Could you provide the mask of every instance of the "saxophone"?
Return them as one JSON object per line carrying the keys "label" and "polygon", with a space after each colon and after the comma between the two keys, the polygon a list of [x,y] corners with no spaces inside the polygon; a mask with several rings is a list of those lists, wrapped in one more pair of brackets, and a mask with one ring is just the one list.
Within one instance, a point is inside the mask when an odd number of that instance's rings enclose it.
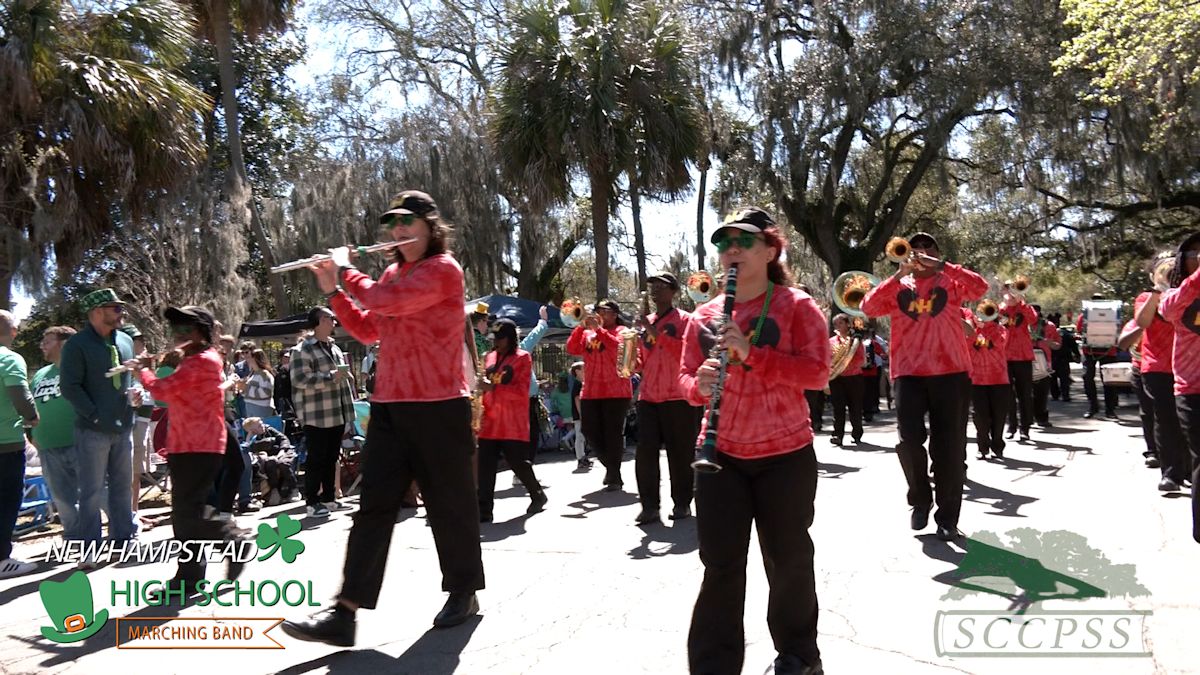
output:
{"label": "saxophone", "polygon": [[[637,343],[640,336],[638,331],[623,326],[618,333],[619,342],[617,356],[617,374],[624,379],[631,378],[636,369],[637,353]],[[643,291],[641,297],[644,317],[649,314],[649,305],[648,294]]]}

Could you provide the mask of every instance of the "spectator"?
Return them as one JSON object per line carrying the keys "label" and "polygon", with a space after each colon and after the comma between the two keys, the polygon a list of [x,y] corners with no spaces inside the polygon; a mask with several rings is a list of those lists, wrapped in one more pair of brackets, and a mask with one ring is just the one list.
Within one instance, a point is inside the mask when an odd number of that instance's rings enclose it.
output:
{"label": "spectator", "polygon": [[571,365],[570,372],[574,380],[571,391],[571,407],[575,441],[574,447],[578,465],[577,469],[591,469],[592,461],[586,457],[586,440],[582,432],[581,398],[584,374],[584,362],[576,362]]}
{"label": "spectator", "polygon": [[[135,532],[131,503],[133,409],[127,394],[132,379],[127,371],[109,376],[109,371],[134,357],[132,339],[117,329],[124,323],[125,306],[112,289],[101,289],[86,295],[80,303],[88,322],[83,329],[66,342],[62,350],[60,384],[62,395],[71,403],[76,415],[76,445],[80,507],[79,519],[80,537],[84,542],[98,542],[101,535],[100,504],[107,480],[108,490],[109,538],[118,542],[133,539]],[[82,569],[95,568],[92,560],[81,560]]]}
{"label": "spectator", "polygon": [[41,423],[32,430],[32,439],[40,458],[42,472],[63,528],[63,540],[68,541],[80,539],[78,529],[78,512],[79,490],[74,439],[75,414],[69,402],[62,397],[60,385],[60,364],[63,345],[77,330],[62,325],[46,329],[39,346],[48,364],[39,370],[32,379],[33,397]]}
{"label": "spectator", "polygon": [[[151,397],[137,381],[132,381],[131,386],[131,402],[136,406],[132,436],[133,442],[133,451],[131,491],[131,508],[136,518],[139,508],[141,481],[142,475],[153,472],[149,460],[149,448],[152,448],[152,440],[150,436],[150,426],[154,405]],[[136,326],[129,324],[119,329],[131,337],[135,356],[148,352],[144,337]],[[147,519],[138,519],[143,526],[149,526]]]}
{"label": "spectator", "polygon": [[275,373],[274,394],[276,413],[284,417],[294,416],[294,410],[290,366],[292,350],[284,350],[280,357],[280,361]]}
{"label": "spectator", "polygon": [[263,350],[255,348],[250,354],[246,362],[249,364],[249,374],[245,381],[244,394],[246,417],[270,417],[277,414],[273,398],[275,381],[274,373]]}
{"label": "spectator", "polygon": [[17,334],[18,322],[9,311],[0,310],[0,377],[8,395],[0,398],[0,579],[28,574],[36,570],[37,564],[12,558],[12,535],[24,492],[25,444],[24,427],[37,427],[38,415],[28,385],[26,365],[24,359],[10,348]]}

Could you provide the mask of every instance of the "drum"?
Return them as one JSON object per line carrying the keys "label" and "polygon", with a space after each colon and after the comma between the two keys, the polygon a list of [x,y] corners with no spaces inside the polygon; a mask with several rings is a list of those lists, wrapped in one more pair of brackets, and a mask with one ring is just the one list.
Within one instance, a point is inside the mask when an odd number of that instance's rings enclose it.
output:
{"label": "drum", "polygon": [[1102,364],[1099,369],[1100,371],[1101,382],[1106,386],[1132,386],[1132,367],[1130,363],[1126,362]]}

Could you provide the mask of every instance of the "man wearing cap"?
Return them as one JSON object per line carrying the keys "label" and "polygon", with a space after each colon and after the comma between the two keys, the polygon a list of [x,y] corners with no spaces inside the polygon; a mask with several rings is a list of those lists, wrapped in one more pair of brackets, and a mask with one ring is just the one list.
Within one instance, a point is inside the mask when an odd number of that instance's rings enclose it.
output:
{"label": "man wearing cap", "polygon": [[[966,406],[970,398],[970,353],[965,339],[960,307],[985,295],[989,283],[978,274],[942,259],[936,238],[926,233],[918,233],[909,240],[913,256],[900,264],[897,273],[874,288],[865,297],[861,307],[869,318],[889,317],[892,325],[891,374],[894,381],[899,439],[897,453],[908,484],[907,501],[912,508],[911,527],[915,530],[925,529],[935,499],[927,471],[931,459],[936,482],[937,538],[948,541],[960,536],[957,529],[965,475],[966,439]],[[929,439],[928,456],[923,444]],[[925,415],[930,419],[927,434]]]}
{"label": "man wearing cap", "polygon": [[679,382],[679,371],[684,334],[692,315],[673,306],[674,295],[680,290],[680,283],[672,273],[664,271],[647,278],[647,289],[655,308],[653,313],[639,317],[636,324],[642,333],[639,343],[639,358],[642,377],[637,405],[638,439],[635,461],[635,471],[642,510],[635,522],[640,525],[660,521],[660,470],[659,449],[665,446],[670,479],[673,504],[670,519],[690,518],[694,479],[691,467],[702,409],[690,404]]}
{"label": "man wearing cap", "polygon": [[309,517],[328,517],[331,510],[339,508],[335,491],[335,474],[346,424],[354,420],[353,399],[347,359],[331,337],[338,323],[333,312],[325,307],[316,307],[309,312],[307,325],[313,331],[294,352],[291,364],[291,376],[297,416],[305,434],[307,452],[305,486],[304,491],[307,507]]}
{"label": "man wearing cap", "polygon": [[60,381],[62,394],[71,404],[76,414],[75,444],[79,486],[79,534],[84,543],[99,541],[101,536],[100,504],[106,484],[110,539],[120,541],[131,539],[136,534],[131,506],[133,408],[127,393],[132,381],[128,371],[109,376],[110,370],[135,357],[132,338],[118,330],[125,321],[125,306],[112,289],[105,288],[87,294],[80,303],[87,320],[85,327],[63,344]]}
{"label": "man wearing cap", "polygon": [[595,314],[589,316],[573,330],[566,344],[566,351],[570,354],[583,357],[585,376],[581,396],[583,433],[596,450],[606,470],[604,482],[605,491],[618,491],[622,488],[621,465],[625,446],[623,433],[626,414],[632,395],[631,379],[619,377],[617,362],[619,342],[619,307],[615,301],[605,299],[596,304]]}

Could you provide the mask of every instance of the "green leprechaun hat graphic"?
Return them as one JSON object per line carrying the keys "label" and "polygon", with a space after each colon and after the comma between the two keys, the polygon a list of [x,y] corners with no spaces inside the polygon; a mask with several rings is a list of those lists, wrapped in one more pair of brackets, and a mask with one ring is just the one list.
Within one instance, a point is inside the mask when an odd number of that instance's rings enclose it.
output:
{"label": "green leprechaun hat graphic", "polygon": [[107,623],[108,611],[103,609],[93,615],[93,599],[90,581],[82,571],[77,571],[63,582],[43,581],[39,586],[39,593],[46,611],[54,623],[54,627],[41,626],[41,632],[44,637],[56,643],[71,643],[83,640],[95,634]]}

